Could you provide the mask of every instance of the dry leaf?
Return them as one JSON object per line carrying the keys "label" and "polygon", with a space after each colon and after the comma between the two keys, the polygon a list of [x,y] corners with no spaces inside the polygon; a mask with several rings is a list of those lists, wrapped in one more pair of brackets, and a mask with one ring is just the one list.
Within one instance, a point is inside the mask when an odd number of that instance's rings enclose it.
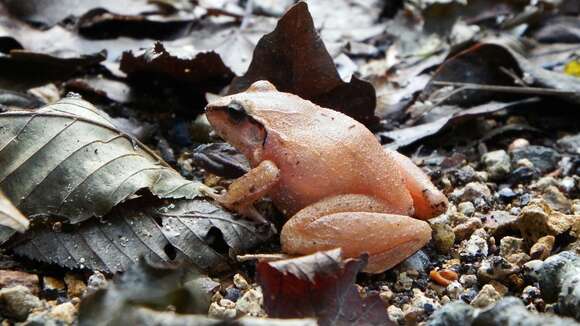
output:
{"label": "dry leaf", "polygon": [[0,190],[0,225],[8,227],[16,231],[23,232],[27,230],[29,226],[29,222],[27,218],[20,213],[20,212]]}

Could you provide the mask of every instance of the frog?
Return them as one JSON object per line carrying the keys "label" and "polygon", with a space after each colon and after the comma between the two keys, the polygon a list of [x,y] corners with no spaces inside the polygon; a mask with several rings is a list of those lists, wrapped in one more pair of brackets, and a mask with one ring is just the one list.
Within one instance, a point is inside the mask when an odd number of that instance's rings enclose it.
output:
{"label": "frog", "polygon": [[206,106],[205,114],[215,133],[242,153],[249,161],[251,168],[247,173],[234,180],[225,192],[218,192],[206,186],[204,192],[226,208],[262,223],[268,222],[255,207],[255,203],[265,197],[269,197],[274,205],[287,219],[280,232],[281,251],[289,255],[305,255],[341,247],[343,257],[359,257],[365,253],[369,259],[364,271],[370,273],[380,273],[393,267],[426,245],[431,240],[431,229],[426,220],[444,213],[448,206],[448,199],[431,181],[427,175],[407,157],[395,151],[384,148],[374,134],[357,120],[330,108],[325,108],[291,93],[278,91],[272,83],[262,80],[255,82],[245,91],[216,99]]}

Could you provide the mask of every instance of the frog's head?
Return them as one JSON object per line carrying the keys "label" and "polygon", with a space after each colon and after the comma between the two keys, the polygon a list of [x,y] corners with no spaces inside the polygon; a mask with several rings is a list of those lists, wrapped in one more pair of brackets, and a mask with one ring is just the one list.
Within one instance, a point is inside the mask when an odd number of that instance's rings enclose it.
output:
{"label": "frog's head", "polygon": [[275,87],[270,83],[266,81],[257,81],[247,91],[240,93],[220,98],[206,106],[206,115],[208,120],[217,134],[240,151],[253,163],[259,163],[262,159],[262,153],[267,134],[267,131],[263,124],[256,117],[256,112],[259,106],[256,102],[256,96],[267,91],[276,91]]}

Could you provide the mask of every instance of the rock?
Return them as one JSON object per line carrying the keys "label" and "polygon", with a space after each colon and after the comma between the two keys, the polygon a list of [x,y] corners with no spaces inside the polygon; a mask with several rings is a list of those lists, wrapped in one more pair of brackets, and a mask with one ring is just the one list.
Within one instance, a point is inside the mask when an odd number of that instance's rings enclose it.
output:
{"label": "rock", "polygon": [[551,186],[546,188],[542,196],[542,197],[551,208],[558,211],[565,213],[569,213],[571,210],[571,201],[555,186]]}
{"label": "rock", "polygon": [[471,301],[471,305],[478,308],[483,308],[488,306],[498,301],[502,298],[501,294],[490,284],[485,284],[475,298]]}
{"label": "rock", "polygon": [[25,321],[32,310],[43,307],[42,301],[36,296],[32,294],[29,288],[21,285],[17,285],[9,288],[0,289],[0,315],[20,321]]}
{"label": "rock", "polygon": [[388,286],[384,285],[385,286],[381,286],[379,295],[382,300],[387,304],[390,304],[395,295],[394,293]]}
{"label": "rock", "polygon": [[503,210],[496,210],[490,212],[484,217],[483,221],[484,227],[488,230],[493,234],[500,233],[504,232],[513,228],[515,228],[515,223],[519,217]]}
{"label": "rock", "polygon": [[414,270],[418,272],[426,273],[430,266],[431,262],[429,257],[424,251],[420,250],[406,259],[398,266],[398,269],[402,271]]}
{"label": "rock", "polygon": [[453,200],[462,202],[469,201],[473,203],[475,207],[482,207],[491,201],[492,198],[490,190],[486,184],[477,182],[469,182],[465,187],[454,190],[450,196]]}
{"label": "rock", "polygon": [[391,320],[397,322],[395,323],[402,324],[404,321],[404,312],[398,307],[394,305],[390,305],[387,309],[387,312]]}
{"label": "rock", "polygon": [[566,232],[570,230],[575,221],[579,217],[566,215],[561,213],[552,211],[548,205],[539,204],[530,204],[523,209],[515,223],[526,241],[530,243],[535,243],[542,237],[546,235],[551,235],[555,236]]}
{"label": "rock", "polygon": [[251,289],[246,292],[236,303],[236,309],[243,314],[244,314],[256,317],[263,317],[267,314],[262,310],[263,300],[263,296],[261,291],[258,287],[258,289]]}
{"label": "rock", "polygon": [[578,134],[565,136],[558,140],[557,143],[563,150],[569,153],[578,154],[580,154],[580,133]]}
{"label": "rock", "polygon": [[459,282],[455,281],[448,285],[446,289],[448,294],[451,299],[457,300],[463,292],[464,288],[463,287]]}
{"label": "rock", "polygon": [[519,139],[515,139],[508,147],[508,152],[513,152],[514,150],[528,146],[530,145],[529,141],[523,138],[517,138]]}
{"label": "rock", "polygon": [[491,256],[481,262],[481,266],[478,270],[478,276],[483,279],[492,280],[499,280],[503,279],[512,274],[519,272],[519,267],[511,263],[504,258],[499,256]]}
{"label": "rock", "polygon": [[500,241],[500,254],[501,256],[506,258],[511,255],[514,254],[523,252],[524,248],[524,240],[520,238],[509,236],[504,236]]}
{"label": "rock", "polygon": [[404,319],[407,324],[415,324],[419,322],[423,321],[437,309],[441,306],[432,299],[425,296],[425,295],[421,290],[417,289],[413,289],[413,297],[409,306],[404,311]]}
{"label": "rock", "polygon": [[543,260],[550,256],[552,250],[554,246],[555,241],[555,237],[551,235],[546,236],[542,237],[531,247],[530,252],[530,258],[535,259]]}
{"label": "rock", "polygon": [[541,292],[539,288],[533,286],[527,285],[522,291],[522,300],[527,304],[531,303],[536,299],[541,298]]}
{"label": "rock", "polygon": [[233,278],[233,282],[236,287],[242,290],[247,290],[249,287],[249,285],[245,278],[241,275],[239,274],[235,274]]}
{"label": "rock", "polygon": [[[209,308],[208,315],[210,317],[211,317],[219,319],[227,319],[225,320],[234,319],[236,316],[237,312],[235,308],[235,303],[231,302],[234,306],[234,308],[230,307],[225,307],[221,305],[216,302],[212,302]],[[220,302],[225,300],[226,299],[222,299]]]}
{"label": "rock", "polygon": [[497,195],[500,200],[504,202],[511,202],[513,199],[517,197],[517,195],[512,189],[508,187],[504,187],[497,192]]}
{"label": "rock", "polygon": [[535,179],[538,175],[538,174],[535,168],[531,167],[523,166],[521,166],[516,168],[511,172],[509,176],[508,181],[510,184],[520,184],[527,183]]}
{"label": "rock", "polygon": [[473,217],[458,225],[453,228],[453,231],[457,240],[462,240],[467,238],[470,237],[473,232],[478,229],[482,227],[482,223],[480,219],[476,217]]}
{"label": "rock", "polygon": [[413,284],[413,280],[407,275],[407,272],[403,272],[398,274],[398,277],[396,282],[395,283],[394,287],[396,291],[401,292],[405,290],[409,290],[411,289]]}
{"label": "rock", "polygon": [[475,213],[475,209],[474,205],[470,202],[462,202],[457,205],[458,212],[466,216],[471,216]]}
{"label": "rock", "polygon": [[542,314],[536,314],[528,311],[524,305],[519,299],[513,297],[509,297],[501,300],[494,306],[479,313],[475,319],[471,322],[471,326],[497,325],[508,326],[524,325],[529,326],[544,326],[548,325],[553,326],[568,326],[577,325],[577,323],[570,319],[566,318],[561,318],[554,315]]}
{"label": "rock", "polygon": [[67,291],[69,298],[78,297],[80,297],[79,298],[83,296],[85,292],[87,287],[82,278],[75,274],[69,273],[67,273],[64,278],[64,281],[66,285]]}
{"label": "rock", "polygon": [[568,176],[561,179],[558,184],[558,187],[567,193],[572,193],[576,188],[577,183],[575,179],[572,177],[571,177]]}
{"label": "rock", "polygon": [[37,295],[39,292],[39,280],[37,275],[20,271],[6,270],[0,270],[0,289],[12,287],[17,285],[21,285],[26,287],[30,290],[32,294]]}
{"label": "rock", "polygon": [[445,305],[440,309],[435,312],[431,317],[427,324],[429,326],[443,326],[466,325],[470,325],[474,317],[475,310],[471,306],[467,304],[462,301],[455,301]]}
{"label": "rock", "polygon": [[433,240],[436,248],[439,253],[447,253],[451,249],[454,244],[456,236],[453,230],[449,224],[445,221],[441,222],[434,222],[432,218],[429,222],[433,232],[432,233]]}
{"label": "rock", "polygon": [[243,291],[235,287],[230,287],[226,289],[226,293],[224,298],[234,302],[237,302],[242,295],[243,295]]}
{"label": "rock", "polygon": [[77,308],[70,302],[66,302],[52,308],[48,314],[49,316],[58,321],[64,322],[64,324],[69,325],[73,324],[76,318],[77,312]]}
{"label": "rock", "polygon": [[533,185],[532,183],[531,188],[536,189],[534,190],[544,191],[549,187],[554,186],[558,186],[558,182],[557,181],[554,177],[550,176],[545,176],[536,181]]}
{"label": "rock", "polygon": [[536,168],[542,173],[544,173],[552,171],[556,168],[561,156],[558,152],[553,149],[548,147],[531,145],[525,147],[514,149],[511,153],[512,157],[512,161],[516,162],[522,159],[526,159],[532,162],[535,168]]}
{"label": "rock", "polygon": [[45,296],[50,298],[54,298],[61,297],[66,295],[66,287],[64,281],[50,276],[43,276],[43,284],[42,291]]}
{"label": "rock", "polygon": [[88,295],[97,291],[97,290],[106,288],[108,282],[106,278],[101,272],[95,271],[89,278],[87,282],[87,287],[85,295]]}
{"label": "rock", "polygon": [[466,288],[470,288],[476,286],[478,281],[477,276],[472,274],[465,274],[460,277],[459,282]]}
{"label": "rock", "polygon": [[460,256],[462,261],[471,262],[476,260],[481,257],[487,257],[488,253],[487,235],[483,229],[476,230],[481,232],[474,232],[469,239],[464,245],[460,252]]}
{"label": "rock", "polygon": [[531,258],[528,254],[521,252],[522,253],[518,253],[512,254],[507,257],[506,256],[507,261],[513,264],[521,267],[522,266],[526,263],[531,260]]}
{"label": "rock", "polygon": [[502,150],[495,150],[497,151],[488,152],[482,156],[482,161],[485,166],[487,172],[492,180],[500,180],[506,176],[511,170],[511,163],[510,158],[506,151]]}

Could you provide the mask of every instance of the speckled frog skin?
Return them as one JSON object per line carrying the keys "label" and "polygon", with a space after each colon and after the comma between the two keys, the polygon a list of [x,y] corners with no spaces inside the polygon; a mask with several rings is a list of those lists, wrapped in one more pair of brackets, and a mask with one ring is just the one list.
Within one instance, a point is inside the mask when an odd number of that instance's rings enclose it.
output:
{"label": "speckled frog skin", "polygon": [[241,214],[264,221],[252,204],[263,196],[269,196],[277,207],[289,218],[281,232],[282,250],[290,254],[305,254],[340,247],[346,257],[355,257],[366,251],[369,255],[368,272],[381,272],[395,265],[425,245],[431,239],[431,229],[424,220],[439,215],[447,209],[447,198],[435,187],[424,173],[406,157],[396,152],[383,149],[373,134],[363,125],[342,113],[318,106],[293,94],[280,92],[268,81],[258,81],[244,92],[221,98],[209,104],[206,109],[207,117],[217,134],[241,151],[249,160],[253,169],[232,183],[225,195],[209,194],[225,206]]}

